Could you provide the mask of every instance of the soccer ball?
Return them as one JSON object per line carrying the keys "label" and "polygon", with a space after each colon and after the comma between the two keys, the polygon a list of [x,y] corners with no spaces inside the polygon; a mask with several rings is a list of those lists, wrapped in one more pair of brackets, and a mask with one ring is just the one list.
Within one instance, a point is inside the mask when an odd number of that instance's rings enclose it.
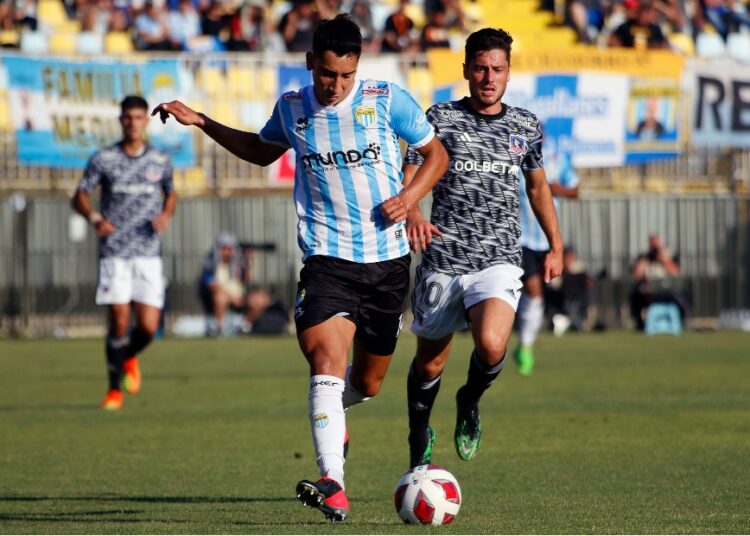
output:
{"label": "soccer ball", "polygon": [[454,476],[444,468],[434,465],[421,465],[407,471],[401,478],[395,489],[395,507],[399,516],[405,523],[431,525],[437,525],[450,524],[458,513],[461,503],[461,493],[459,485]]}

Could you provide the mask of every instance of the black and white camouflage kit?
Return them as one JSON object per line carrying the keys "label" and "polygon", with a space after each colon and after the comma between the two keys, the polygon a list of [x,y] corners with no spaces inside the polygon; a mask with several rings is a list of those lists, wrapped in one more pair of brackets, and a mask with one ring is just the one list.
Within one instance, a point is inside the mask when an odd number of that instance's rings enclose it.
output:
{"label": "black and white camouflage kit", "polygon": [[[443,237],[434,237],[423,256],[422,262],[432,269],[440,272],[458,275],[478,272],[490,266],[505,263],[520,266],[521,262],[519,203],[519,181],[523,177],[522,172],[543,168],[542,134],[539,122],[535,115],[525,109],[503,105],[501,112],[495,115],[481,115],[470,107],[467,97],[461,100],[436,104],[427,111],[427,117],[449,154],[449,168],[433,190],[431,222],[443,233]],[[420,165],[424,159],[410,147],[407,152],[405,162]]]}
{"label": "black and white camouflage kit", "polygon": [[100,239],[100,258],[112,257],[125,258],[161,256],[161,243],[159,233],[153,229],[152,222],[162,211],[165,195],[173,191],[173,170],[171,157],[148,144],[140,156],[130,156],[125,153],[120,142],[98,150],[90,159],[77,189],[92,192],[97,186],[101,186],[101,205],[100,210],[104,217],[113,223],[115,230],[111,235]]}

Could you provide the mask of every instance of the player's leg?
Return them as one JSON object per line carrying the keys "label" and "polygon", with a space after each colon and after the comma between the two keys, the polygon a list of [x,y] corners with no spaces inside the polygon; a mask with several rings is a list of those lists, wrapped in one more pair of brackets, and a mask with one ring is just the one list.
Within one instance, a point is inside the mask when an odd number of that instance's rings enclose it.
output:
{"label": "player's leg", "polygon": [[436,438],[433,430],[429,425],[429,420],[434,403],[440,388],[441,376],[446,364],[450,351],[453,334],[434,340],[418,337],[416,354],[409,371],[407,378],[407,394],[409,425],[409,434],[408,438],[410,454],[410,467],[431,463],[432,450]]}
{"label": "player's leg", "polygon": [[141,373],[138,361],[138,355],[153,339],[159,327],[162,311],[159,307],[134,301],[133,307],[135,324],[130,333],[126,359],[123,365],[124,373],[123,384],[128,394],[135,394],[140,391],[141,383]]}
{"label": "player's leg", "polygon": [[105,349],[107,363],[109,390],[102,403],[103,409],[115,410],[120,409],[123,401],[121,387],[124,367],[124,363],[127,357],[127,348],[129,340],[128,332],[130,327],[131,311],[129,302],[119,304],[110,304],[108,308],[108,325]]}
{"label": "player's leg", "polygon": [[465,276],[464,289],[464,303],[470,323],[475,348],[471,355],[466,383],[456,393],[457,415],[454,439],[457,453],[461,459],[470,460],[476,455],[481,441],[481,426],[479,418],[479,401],[483,394],[496,379],[504,366],[507,346],[510,336],[522,286],[521,279],[523,272],[519,267],[507,264],[490,267],[475,274]]}
{"label": "player's leg", "polygon": [[457,453],[461,459],[470,460],[475,457],[481,443],[481,425],[479,417],[479,402],[483,394],[495,381],[505,365],[508,341],[512,330],[516,309],[506,301],[496,298],[490,298],[475,305],[468,311],[475,348],[471,355],[466,383],[456,393],[457,417],[454,437]]}
{"label": "player's leg", "polygon": [[518,364],[518,372],[523,375],[530,375],[534,367],[533,345],[537,338],[543,323],[544,315],[544,301],[543,297],[544,285],[542,274],[545,253],[523,248],[523,267],[524,271],[523,292],[518,310],[519,345],[514,356]]}
{"label": "player's leg", "polygon": [[343,450],[346,427],[342,396],[344,390],[348,353],[356,328],[353,322],[345,317],[337,316],[305,329],[298,334],[299,345],[308,362],[310,369],[309,416],[317,461],[322,478],[316,482],[304,480],[297,484],[297,495],[304,505],[319,508],[330,520],[343,521],[348,515],[349,504],[344,491],[344,455]]}
{"label": "player's leg", "polygon": [[426,266],[420,266],[417,271],[412,299],[412,307],[414,318],[411,330],[418,336],[417,353],[411,365],[407,380],[407,392],[409,419],[409,427],[410,467],[431,462],[432,448],[436,438],[429,424],[429,420],[434,402],[439,391],[441,375],[448,358],[454,331],[466,328],[465,310],[463,305],[462,276],[456,276],[434,271]]}

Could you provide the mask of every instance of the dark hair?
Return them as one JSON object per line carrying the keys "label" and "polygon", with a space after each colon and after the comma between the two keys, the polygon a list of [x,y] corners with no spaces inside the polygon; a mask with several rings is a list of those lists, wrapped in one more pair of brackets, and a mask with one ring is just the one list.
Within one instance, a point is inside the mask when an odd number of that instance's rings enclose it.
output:
{"label": "dark hair", "polygon": [[358,58],[361,54],[362,38],[359,27],[351,18],[348,14],[339,14],[335,18],[321,20],[315,30],[313,40],[313,53],[318,56],[322,55],[327,51],[332,51],[338,56],[344,56],[348,54],[355,54]]}
{"label": "dark hair", "polygon": [[143,97],[135,95],[128,95],[120,102],[121,113],[125,113],[125,111],[135,108],[139,108],[147,110],[149,109],[148,103]]}
{"label": "dark hair", "polygon": [[485,28],[472,33],[467,39],[465,49],[465,63],[467,64],[480,52],[498,49],[505,51],[509,64],[511,56],[511,45],[514,39],[504,29]]}

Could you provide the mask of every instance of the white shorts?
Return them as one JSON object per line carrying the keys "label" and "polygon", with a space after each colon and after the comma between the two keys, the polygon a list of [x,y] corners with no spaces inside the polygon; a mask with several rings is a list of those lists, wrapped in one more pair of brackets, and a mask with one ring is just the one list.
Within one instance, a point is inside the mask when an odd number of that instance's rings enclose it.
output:
{"label": "white shorts", "polygon": [[466,312],[470,307],[490,298],[497,298],[503,300],[516,310],[521,296],[523,270],[519,267],[508,264],[502,264],[489,267],[479,272],[465,275],[452,275],[434,271],[425,266],[420,266],[417,271],[412,300],[412,309],[414,320],[411,329],[416,335],[432,340],[439,339],[467,327]]}
{"label": "white shorts", "polygon": [[123,258],[107,257],[99,260],[98,282],[95,301],[99,305],[122,304],[136,302],[160,308],[164,305],[165,288],[162,259],[158,257],[145,257]]}

